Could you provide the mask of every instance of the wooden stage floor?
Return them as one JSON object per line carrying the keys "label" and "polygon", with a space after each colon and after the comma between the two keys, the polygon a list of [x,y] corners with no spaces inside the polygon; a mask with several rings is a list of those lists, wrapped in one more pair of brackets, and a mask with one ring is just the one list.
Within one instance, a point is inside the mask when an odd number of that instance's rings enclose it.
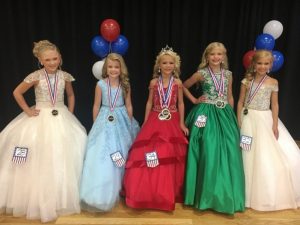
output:
{"label": "wooden stage floor", "polygon": [[[114,224],[119,225],[300,225],[300,209],[295,209],[270,212],[261,212],[249,209],[242,213],[237,213],[233,216],[229,216],[211,211],[199,211],[189,207],[185,207],[181,204],[176,204],[176,209],[172,212],[165,212],[154,210],[138,210],[132,209],[126,206],[122,200],[112,211],[104,213],[92,213],[83,211],[80,214],[68,216],[61,216],[55,221],[47,223],[45,224],[74,225],[110,225]],[[33,220],[27,220],[23,217],[19,218],[15,218],[10,215],[0,215],[0,225],[4,224],[7,225],[19,225],[44,224],[39,221]],[[297,142],[300,147],[300,141],[297,141]]]}
{"label": "wooden stage floor", "polygon": [[[260,212],[249,209],[242,213],[237,213],[233,216],[221,214],[211,211],[199,211],[189,207],[183,207],[182,204],[177,204],[176,209],[172,212],[165,212],[153,210],[137,210],[126,207],[122,201],[112,211],[105,213],[90,213],[84,211],[80,214],[68,216],[61,216],[55,221],[47,223],[45,224],[74,225],[85,225],[89,224],[100,225],[114,225],[112,224],[121,225],[300,225],[300,209],[271,212]],[[1,215],[0,220],[0,225],[4,224],[7,225],[33,225],[44,224],[39,221],[33,220],[26,220],[24,217],[16,218],[9,215]]]}

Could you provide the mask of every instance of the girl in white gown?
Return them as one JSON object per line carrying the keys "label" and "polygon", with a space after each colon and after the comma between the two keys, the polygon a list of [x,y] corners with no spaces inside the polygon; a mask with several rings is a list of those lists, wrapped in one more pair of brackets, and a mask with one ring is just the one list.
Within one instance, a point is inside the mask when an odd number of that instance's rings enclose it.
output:
{"label": "girl in white gown", "polygon": [[253,57],[251,64],[241,85],[240,94],[237,112],[239,124],[241,128],[241,141],[240,145],[243,150],[243,157],[246,185],[246,207],[262,211],[269,211],[296,208],[300,206],[300,178],[299,174],[300,162],[300,152],[297,145],[283,124],[278,117],[279,106],[278,105],[278,81],[268,76],[267,73],[272,67],[273,57],[271,51],[262,50],[258,50]]}
{"label": "girl in white gown", "polygon": [[[26,77],[22,83],[18,85],[13,94],[23,112],[10,122],[0,134],[0,207],[1,213],[7,213],[16,216],[24,216],[28,219],[39,219],[43,222],[54,220],[61,214],[80,213],[79,196],[79,184],[86,140],[86,131],[73,114],[75,100],[71,82],[75,80],[70,74],[58,69],[61,63],[61,56],[57,47],[48,41],[41,41],[34,44],[33,52],[44,68],[33,72]],[[28,106],[22,94],[32,87],[35,91],[36,105],[32,107]],[[65,89],[67,94],[68,108],[64,104],[64,93]]]}

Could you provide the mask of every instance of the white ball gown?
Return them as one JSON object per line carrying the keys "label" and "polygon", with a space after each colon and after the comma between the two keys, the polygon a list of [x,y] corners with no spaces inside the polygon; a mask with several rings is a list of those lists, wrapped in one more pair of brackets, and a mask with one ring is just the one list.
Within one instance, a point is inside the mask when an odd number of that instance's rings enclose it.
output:
{"label": "white ball gown", "polygon": [[[250,150],[243,150],[243,158],[246,183],[246,206],[260,211],[270,211],[297,208],[300,206],[300,178],[299,174],[300,158],[300,151],[297,145],[282,122],[278,120],[279,137],[277,141],[272,130],[273,121],[272,116],[272,112],[270,109],[270,99],[272,91],[278,91],[278,85],[273,85],[263,84],[254,97],[249,106],[247,116],[242,113],[242,117],[241,135],[249,136],[253,138]],[[245,78],[242,83],[249,85]],[[248,95],[248,90],[246,94]]]}
{"label": "white ball gown", "polygon": [[[36,104],[35,108],[40,109],[39,115],[35,117],[30,117],[23,112],[8,124],[0,134],[0,207],[1,213],[7,213],[16,216],[26,216],[27,219],[39,219],[43,222],[54,220],[60,215],[71,214],[80,212],[79,196],[79,186],[86,141],[86,130],[64,104],[64,95],[65,81],[72,81],[75,79],[69,74],[60,70],[56,73],[57,77],[57,85],[56,102],[53,107],[49,92],[45,71],[42,69],[32,73],[26,77],[24,81],[28,83],[38,80],[39,81],[35,88]],[[26,150],[17,155],[14,153],[16,149]],[[51,82],[54,78],[55,74],[49,76]],[[57,110],[57,115],[52,114],[53,109]]]}

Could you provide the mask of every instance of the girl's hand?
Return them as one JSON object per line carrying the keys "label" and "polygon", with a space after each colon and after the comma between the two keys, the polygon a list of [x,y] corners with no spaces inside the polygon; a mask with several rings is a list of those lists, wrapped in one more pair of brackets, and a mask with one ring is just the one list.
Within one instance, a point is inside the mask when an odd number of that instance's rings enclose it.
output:
{"label": "girl's hand", "polygon": [[198,104],[203,102],[207,99],[206,98],[203,94],[202,96],[198,97],[196,100],[195,104]]}
{"label": "girl's hand", "polygon": [[278,140],[279,136],[279,132],[277,126],[273,125],[272,129],[273,131],[274,137],[275,135],[276,140]]}
{"label": "girl's hand", "polygon": [[186,128],[185,124],[180,124],[180,127],[181,129],[185,135],[186,136],[190,135],[189,134],[189,131],[187,127]]}
{"label": "girl's hand", "polygon": [[37,116],[38,116],[40,111],[39,109],[31,108],[30,108],[24,112],[30,117]]}

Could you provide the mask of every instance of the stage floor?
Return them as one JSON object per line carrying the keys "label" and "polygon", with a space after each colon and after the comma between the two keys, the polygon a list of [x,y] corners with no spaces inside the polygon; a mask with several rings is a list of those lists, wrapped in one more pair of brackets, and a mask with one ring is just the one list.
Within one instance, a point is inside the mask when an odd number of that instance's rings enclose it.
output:
{"label": "stage floor", "polygon": [[[242,213],[237,213],[233,216],[229,216],[211,211],[199,211],[189,207],[183,207],[182,204],[177,204],[176,209],[172,212],[165,212],[153,210],[136,210],[126,207],[122,200],[119,205],[115,207],[112,211],[105,213],[90,213],[84,211],[80,214],[69,216],[61,216],[55,221],[46,224],[58,224],[62,225],[64,224],[83,225],[87,224],[104,225],[110,225],[114,224],[121,225],[300,225],[300,209],[294,210],[285,210],[273,212],[260,212],[249,209]],[[0,218],[0,224],[11,225],[43,224],[39,221],[31,220],[26,220],[24,217],[20,218],[15,218],[9,215],[2,215]]]}

